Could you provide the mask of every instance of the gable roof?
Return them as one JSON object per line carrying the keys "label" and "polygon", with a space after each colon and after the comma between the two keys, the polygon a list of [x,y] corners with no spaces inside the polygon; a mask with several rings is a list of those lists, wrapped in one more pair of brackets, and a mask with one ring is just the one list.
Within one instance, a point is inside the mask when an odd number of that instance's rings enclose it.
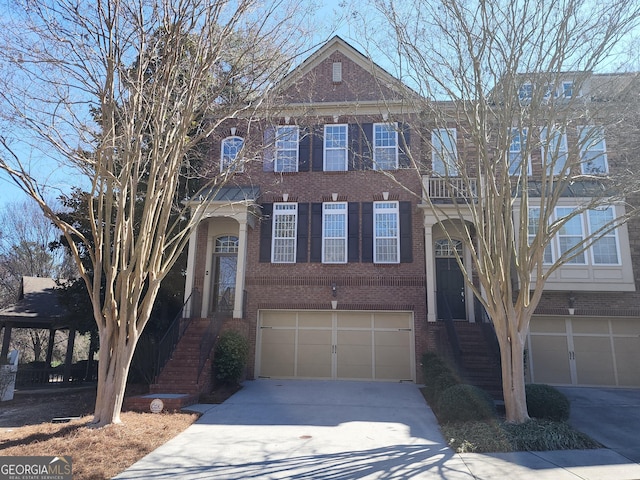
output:
{"label": "gable roof", "polygon": [[65,321],[66,309],[59,304],[57,290],[62,287],[53,278],[22,276],[21,294],[18,302],[12,306],[0,310],[0,322],[11,322],[16,328],[49,328],[49,326],[58,326]]}
{"label": "gable roof", "polygon": [[277,90],[282,93],[294,86],[333,55],[338,53],[363,70],[369,75],[376,80],[380,88],[395,94],[396,99],[400,99],[404,98],[408,95],[417,95],[416,93],[391,74],[377,64],[371,59],[363,54],[339,36],[335,36],[327,42],[284,77],[278,85]]}

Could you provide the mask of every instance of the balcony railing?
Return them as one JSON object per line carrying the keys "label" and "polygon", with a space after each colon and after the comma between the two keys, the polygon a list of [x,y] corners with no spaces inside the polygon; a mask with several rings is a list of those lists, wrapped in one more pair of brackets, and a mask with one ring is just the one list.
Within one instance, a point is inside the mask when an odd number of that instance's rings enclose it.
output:
{"label": "balcony railing", "polygon": [[425,191],[431,200],[441,201],[466,200],[466,201],[475,199],[477,196],[477,178],[451,177],[433,177],[423,176],[423,182]]}

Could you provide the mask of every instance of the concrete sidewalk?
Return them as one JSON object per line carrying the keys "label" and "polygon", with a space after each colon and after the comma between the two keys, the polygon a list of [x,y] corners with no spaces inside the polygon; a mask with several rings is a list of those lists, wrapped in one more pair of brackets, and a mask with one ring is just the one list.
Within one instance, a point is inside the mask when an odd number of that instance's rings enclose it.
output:
{"label": "concrete sidewalk", "polygon": [[366,382],[292,381],[259,380],[245,383],[243,389],[222,405],[196,405],[203,414],[199,421],[116,477],[120,479],[180,478],[197,479],[321,479],[329,480],[368,479],[550,479],[640,479],[640,466],[611,450],[574,451],[501,454],[456,454],[446,446],[434,416],[415,385]]}

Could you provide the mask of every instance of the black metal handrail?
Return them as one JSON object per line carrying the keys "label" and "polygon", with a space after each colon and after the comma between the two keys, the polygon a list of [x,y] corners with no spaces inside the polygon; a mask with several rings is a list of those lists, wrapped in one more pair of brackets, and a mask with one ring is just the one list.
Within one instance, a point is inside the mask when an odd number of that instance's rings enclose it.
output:
{"label": "black metal handrail", "polygon": [[215,343],[215,341],[220,331],[222,323],[219,314],[214,314],[210,320],[206,330],[203,334],[200,344],[200,352],[197,376],[197,380],[199,383],[201,374],[208,358]]}
{"label": "black metal handrail", "polygon": [[155,375],[156,381],[164,367],[172,355],[178,343],[191,322],[192,314],[187,318],[182,317],[185,309],[190,303],[194,294],[195,290],[189,296],[174,319],[166,332],[158,344],[158,354],[156,362]]}
{"label": "black metal handrail", "polygon": [[441,300],[440,305],[444,304],[447,313],[443,317],[448,336],[453,352],[454,361],[459,368],[462,368],[462,352],[457,332],[455,328],[450,306],[446,297],[446,295],[438,295]]}

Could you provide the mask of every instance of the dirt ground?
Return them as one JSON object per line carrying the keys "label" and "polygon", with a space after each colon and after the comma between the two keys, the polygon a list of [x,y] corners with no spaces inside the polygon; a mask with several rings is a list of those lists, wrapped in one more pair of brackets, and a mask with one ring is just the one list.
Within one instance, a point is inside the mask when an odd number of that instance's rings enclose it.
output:
{"label": "dirt ground", "polygon": [[[96,428],[90,426],[95,400],[95,387],[50,390],[34,393],[29,392],[17,393],[13,401],[0,403],[0,456],[68,455],[72,456],[73,476],[75,480],[111,478],[124,470],[147,454],[184,430],[198,418],[197,414],[177,413],[148,413],[122,412],[122,424]],[[214,392],[201,401],[223,401],[235,392],[237,388]],[[82,417],[67,423],[52,423],[52,419],[61,417]]]}

